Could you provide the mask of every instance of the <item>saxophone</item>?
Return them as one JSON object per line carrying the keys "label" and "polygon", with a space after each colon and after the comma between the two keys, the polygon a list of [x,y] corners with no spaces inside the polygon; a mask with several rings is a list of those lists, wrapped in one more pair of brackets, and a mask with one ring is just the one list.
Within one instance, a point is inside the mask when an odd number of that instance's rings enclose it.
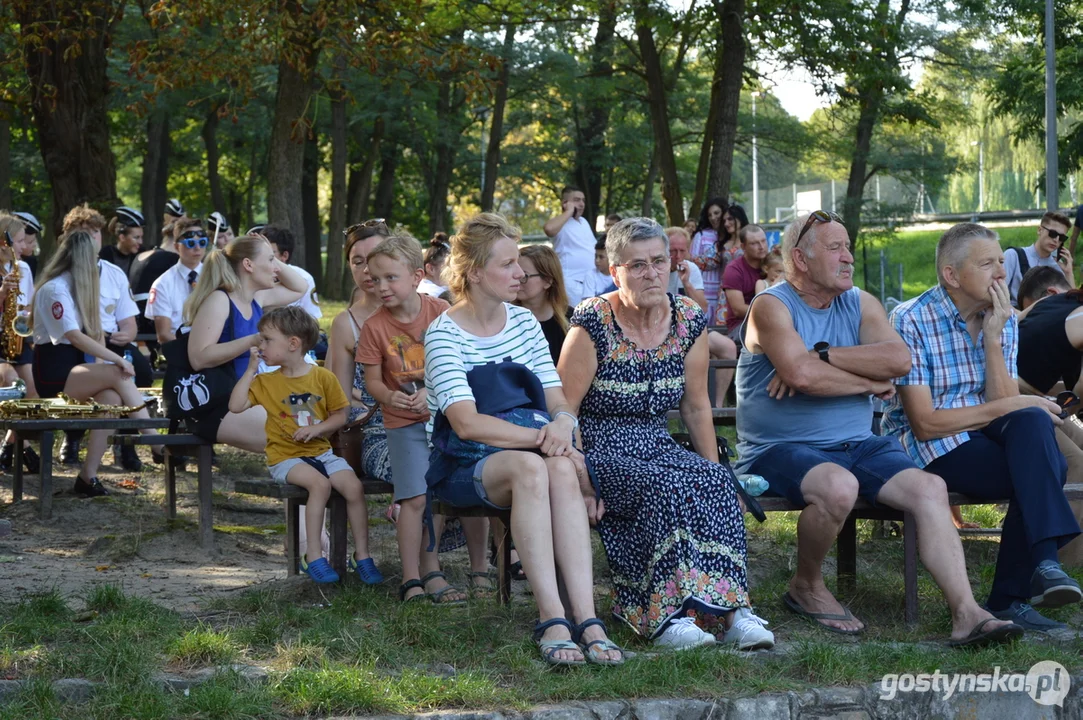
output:
{"label": "saxophone", "polygon": [[6,246],[11,256],[12,270],[10,275],[14,280],[16,288],[9,292],[5,299],[2,314],[0,318],[0,330],[3,334],[2,343],[2,354],[5,359],[14,360],[20,356],[23,350],[23,339],[31,334],[26,313],[19,305],[20,294],[18,287],[21,281],[21,275],[18,258],[9,232],[5,232]]}

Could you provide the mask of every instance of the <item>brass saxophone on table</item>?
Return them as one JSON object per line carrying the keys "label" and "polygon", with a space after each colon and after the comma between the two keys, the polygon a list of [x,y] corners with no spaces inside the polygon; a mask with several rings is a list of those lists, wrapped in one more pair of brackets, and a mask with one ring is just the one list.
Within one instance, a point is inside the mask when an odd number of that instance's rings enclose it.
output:
{"label": "brass saxophone on table", "polygon": [[92,399],[81,402],[62,394],[57,398],[13,399],[0,401],[0,419],[51,419],[108,417],[123,417],[146,407],[146,403],[133,407],[102,404]]}
{"label": "brass saxophone on table", "polygon": [[5,241],[6,247],[11,257],[12,270],[10,274],[16,287],[7,294],[0,317],[0,330],[3,334],[2,341],[2,354],[5,359],[15,360],[20,356],[23,350],[24,339],[32,334],[27,314],[19,305],[20,295],[18,287],[21,281],[21,274],[18,258],[9,232],[5,231]]}

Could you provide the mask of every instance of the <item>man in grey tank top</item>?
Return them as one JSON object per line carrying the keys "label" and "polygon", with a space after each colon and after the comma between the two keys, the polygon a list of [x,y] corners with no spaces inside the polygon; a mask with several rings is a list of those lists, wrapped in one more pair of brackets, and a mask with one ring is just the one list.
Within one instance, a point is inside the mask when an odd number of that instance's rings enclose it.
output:
{"label": "man in grey tank top", "polygon": [[874,297],[852,286],[853,258],[846,229],[835,215],[821,211],[798,217],[784,232],[782,249],[787,281],[754,297],[741,332],[744,346],[737,367],[739,472],[763,475],[774,492],[803,507],[798,523],[797,569],[782,600],[788,608],[834,632],[856,635],[865,625],[835,599],[823,581],[822,562],[859,495],[869,501],[913,513],[917,521],[919,549],[923,562],[948,599],[953,618],[952,645],[980,645],[1017,638],[1024,631],[1011,622],[997,620],[975,602],[965,568],[961,543],[952,522],[944,481],[919,469],[897,440],[872,434],[872,396],[888,400],[894,393],[893,379],[910,371],[910,353]]}

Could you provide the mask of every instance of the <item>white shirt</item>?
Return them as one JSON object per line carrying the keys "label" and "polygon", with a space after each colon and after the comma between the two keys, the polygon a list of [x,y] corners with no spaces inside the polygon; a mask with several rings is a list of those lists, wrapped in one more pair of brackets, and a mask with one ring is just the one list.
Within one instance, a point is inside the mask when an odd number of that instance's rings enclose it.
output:
{"label": "white shirt", "polygon": [[417,288],[417,292],[435,297],[440,297],[449,288],[440,286],[425,277],[420,282]]}
{"label": "white shirt", "polygon": [[39,289],[34,298],[34,312],[33,335],[35,344],[71,344],[63,335],[73,330],[82,330],[82,322],[71,291],[72,281],[70,273],[66,272],[46,283]]}
{"label": "white shirt", "polygon": [[[19,308],[25,308],[29,307],[33,299],[34,293],[34,284],[31,270],[28,264],[20,259],[18,265],[20,276],[18,304]],[[11,263],[5,263],[3,269],[3,274],[6,275],[11,272]]]}
{"label": "white shirt", "polygon": [[115,332],[119,329],[119,322],[138,315],[138,308],[133,298],[128,279],[123,270],[117,266],[104,260],[98,260],[100,292],[100,318],[103,332],[108,334]]}
{"label": "white shirt", "polygon": [[316,292],[314,279],[310,273],[298,266],[290,264],[290,268],[299,274],[305,279],[308,289],[301,298],[290,304],[300,307],[313,317],[317,319],[322,318],[322,312],[319,306],[317,292]]}
{"label": "white shirt", "polygon": [[[685,263],[690,269],[689,276],[689,283],[693,289],[704,290],[704,285],[701,272],[696,264],[686,260]],[[671,271],[669,278],[668,291],[670,294],[676,296],[682,293],[684,289],[677,271]]]}
{"label": "white shirt", "polygon": [[[183,323],[183,306],[191,292],[192,287],[188,281],[188,275],[193,271],[179,262],[154,281],[150,289],[147,304],[143,316],[152,320],[157,317],[169,317],[172,332],[176,334]],[[201,262],[194,270],[198,275],[202,270]]]}
{"label": "white shirt", "polygon": [[584,299],[590,297],[596,297],[605,292],[608,288],[615,283],[611,275],[599,273],[596,269],[586,274],[582,286],[583,290],[582,295]]}
{"label": "white shirt", "polygon": [[580,217],[575,219],[569,218],[553,239],[552,244],[561,264],[570,305],[575,306],[585,295],[584,285],[589,273],[597,272],[594,263],[595,246],[597,241],[590,224],[586,219]]}

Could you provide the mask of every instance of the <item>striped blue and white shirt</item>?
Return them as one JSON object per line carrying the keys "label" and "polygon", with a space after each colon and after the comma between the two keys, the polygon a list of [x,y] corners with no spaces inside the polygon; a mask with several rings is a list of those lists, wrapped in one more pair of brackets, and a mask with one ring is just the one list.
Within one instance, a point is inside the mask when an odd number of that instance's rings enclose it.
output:
{"label": "striped blue and white shirt", "polygon": [[526,366],[537,376],[544,388],[561,386],[541,325],[529,310],[505,303],[507,318],[503,330],[490,337],[480,337],[463,330],[445,311],[430,324],[425,336],[425,379],[430,417],[460,401],[476,401],[467,379],[467,373],[475,367],[490,362],[499,362],[508,359]]}
{"label": "striped blue and white shirt", "polygon": [[[894,381],[896,385],[924,385],[930,388],[933,406],[937,410],[977,406],[985,403],[986,363],[982,332],[973,340],[958,309],[943,287],[938,284],[919,296],[896,307],[889,316],[892,324],[910,350],[912,365],[909,374]],[[885,404],[882,425],[882,434],[897,436],[906,450],[919,466],[924,467],[971,439],[968,432],[964,432],[928,441],[918,441],[903,410],[901,399],[897,395]],[[1018,319],[1013,315],[1006,324],[1001,334],[1001,344],[1005,362],[1011,377],[1017,378]]]}

